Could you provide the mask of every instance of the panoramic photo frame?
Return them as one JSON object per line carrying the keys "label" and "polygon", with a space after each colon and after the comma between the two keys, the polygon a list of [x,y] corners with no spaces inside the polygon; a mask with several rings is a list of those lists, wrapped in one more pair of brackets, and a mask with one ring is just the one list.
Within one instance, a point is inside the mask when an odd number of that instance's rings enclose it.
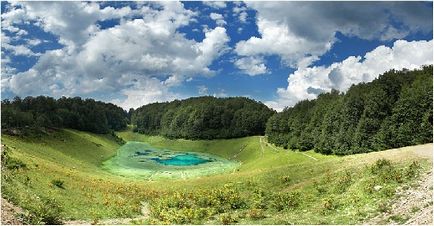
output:
{"label": "panoramic photo frame", "polygon": [[188,224],[218,224],[375,225],[401,224],[433,225],[433,1],[386,1],[380,2],[326,1],[1,1],[1,225],[69,224],[76,225]]}

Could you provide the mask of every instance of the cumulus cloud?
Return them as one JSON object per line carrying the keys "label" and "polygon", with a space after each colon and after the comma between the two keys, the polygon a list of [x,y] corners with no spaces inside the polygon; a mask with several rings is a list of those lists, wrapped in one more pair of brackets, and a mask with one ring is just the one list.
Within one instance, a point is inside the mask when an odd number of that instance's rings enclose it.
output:
{"label": "cumulus cloud", "polygon": [[197,87],[198,89],[198,94],[201,95],[208,95],[208,88],[206,86],[202,85]]}
{"label": "cumulus cloud", "polygon": [[315,99],[319,93],[329,91],[334,88],[341,91],[345,91],[353,84],[372,81],[381,74],[391,69],[395,69],[399,70],[404,68],[411,69],[418,68],[423,65],[433,64],[433,41],[414,41],[410,42],[403,40],[396,40],[391,48],[384,46],[380,46],[362,56],[351,56],[341,62],[334,63],[329,66],[320,66],[300,68],[293,73],[289,75],[287,88],[278,88],[277,92],[278,96],[277,100],[265,102],[267,105],[277,110],[281,110],[286,106],[292,106],[302,99]]}
{"label": "cumulus cloud", "polygon": [[168,87],[163,84],[160,80],[153,78],[140,78],[140,81],[138,81],[138,84],[135,84],[135,89],[126,89],[122,90],[122,94],[128,98],[124,99],[115,99],[111,101],[115,104],[125,109],[136,108],[143,105],[148,103],[161,102],[171,101],[177,99],[183,99],[187,97],[171,92]]}
{"label": "cumulus cloud", "polygon": [[242,57],[244,58],[237,59],[234,64],[241,70],[245,73],[251,76],[253,76],[267,73],[267,69],[262,58],[258,57]]}
{"label": "cumulus cloud", "polygon": [[276,55],[280,56],[283,62],[294,68],[307,67],[330,49],[336,40],[335,35],[337,31],[349,36],[355,36],[365,39],[375,39],[390,40],[402,38],[413,32],[432,32],[432,20],[425,20],[432,17],[432,9],[421,2],[333,2],[246,2],[248,6],[257,11],[257,24],[260,37],[252,37],[237,44],[235,50],[237,54],[241,56]]}
{"label": "cumulus cloud", "polygon": [[222,1],[204,1],[202,2],[203,4],[216,9],[222,8],[226,8],[227,5],[226,2]]}
{"label": "cumulus cloud", "polygon": [[234,16],[238,16],[240,22],[245,23],[247,22],[248,13],[246,12],[247,8],[247,7],[242,4],[244,3],[235,3],[235,5],[232,10]]}
{"label": "cumulus cloud", "polygon": [[[11,4],[12,10],[2,14],[2,26],[7,29],[14,28],[16,24],[34,22],[42,27],[46,31],[59,36],[59,42],[68,47],[70,51],[80,47],[88,39],[89,35],[98,29],[95,23],[100,20],[104,20],[116,18],[121,18],[131,14],[131,8],[127,6],[122,8],[116,9],[112,7],[106,7],[102,9],[98,3],[72,2],[15,2]],[[48,8],[51,10],[46,10]]]}
{"label": "cumulus cloud", "polygon": [[224,19],[223,15],[216,13],[211,13],[210,16],[211,19],[215,21],[218,26],[222,26],[226,25],[226,21]]}
{"label": "cumulus cloud", "polygon": [[248,22],[247,21],[248,13],[244,11],[240,13],[239,16],[239,20],[244,23]]}
{"label": "cumulus cloud", "polygon": [[[110,7],[102,8],[96,3],[67,2],[57,3],[46,2],[35,4],[22,3],[28,18],[37,18],[45,30],[57,35],[66,46],[61,49],[46,51],[30,70],[10,76],[6,81],[1,80],[14,93],[18,95],[32,95],[41,94],[57,96],[88,95],[96,95],[103,96],[107,93],[119,94],[125,98],[118,98],[113,101],[124,107],[134,107],[156,101],[171,100],[180,96],[170,92],[170,87],[181,84],[186,78],[196,76],[211,76],[214,72],[208,68],[215,58],[226,51],[229,38],[226,33],[226,29],[222,27],[206,30],[204,39],[200,42],[187,38],[176,30],[181,27],[187,25],[194,19],[195,13],[184,8],[181,2],[168,2],[158,3],[159,8],[146,4],[137,9],[124,8],[116,9]],[[100,29],[94,24],[100,20],[123,17],[119,24],[107,29]],[[52,9],[45,16],[46,8]],[[131,17],[140,14],[139,18]]]}

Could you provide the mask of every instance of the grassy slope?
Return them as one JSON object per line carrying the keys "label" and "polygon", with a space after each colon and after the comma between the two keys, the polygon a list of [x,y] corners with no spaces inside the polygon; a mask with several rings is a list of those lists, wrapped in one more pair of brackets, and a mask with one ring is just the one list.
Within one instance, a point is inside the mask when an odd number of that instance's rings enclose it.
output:
{"label": "grassy slope", "polygon": [[[31,206],[37,196],[53,198],[63,206],[65,219],[91,219],[126,217],[137,215],[140,210],[140,202],[157,197],[170,191],[215,188],[231,182],[243,186],[249,185],[269,191],[289,191],[300,188],[305,188],[309,191],[313,191],[312,184],[337,173],[347,170],[356,173],[379,158],[391,159],[395,162],[406,163],[416,160],[422,161],[424,168],[429,168],[432,160],[432,156],[422,156],[412,148],[342,157],[326,156],[311,152],[306,153],[319,160],[317,161],[302,154],[269,146],[260,142],[260,137],[249,137],[236,139],[205,141],[171,140],[160,137],[140,135],[127,131],[117,134],[127,140],[144,141],[154,146],[178,150],[207,152],[241,162],[239,170],[229,174],[197,178],[188,180],[148,182],[111,175],[99,167],[103,161],[114,155],[119,146],[111,137],[70,130],[63,130],[42,139],[24,139],[3,135],[1,142],[11,148],[11,156],[19,159],[26,163],[28,169],[15,172],[14,179],[2,183],[3,194],[21,207]],[[326,215],[317,214],[324,202],[320,199],[317,206],[311,203],[300,209],[306,213],[297,211],[273,213],[267,218],[257,222],[262,223],[353,223],[358,221],[353,219],[356,210],[351,210],[346,214],[335,213]],[[365,217],[377,203],[368,197],[355,195],[367,206],[357,207],[366,212],[359,217]],[[56,188],[50,183],[54,179],[65,180],[65,189]],[[351,202],[351,197],[337,197],[344,202]],[[432,144],[422,146],[423,149],[432,149]],[[355,184],[351,194],[358,194]],[[317,196],[305,196],[306,199],[317,199]],[[283,183],[281,178],[291,178]],[[299,220],[300,213],[306,216]]]}

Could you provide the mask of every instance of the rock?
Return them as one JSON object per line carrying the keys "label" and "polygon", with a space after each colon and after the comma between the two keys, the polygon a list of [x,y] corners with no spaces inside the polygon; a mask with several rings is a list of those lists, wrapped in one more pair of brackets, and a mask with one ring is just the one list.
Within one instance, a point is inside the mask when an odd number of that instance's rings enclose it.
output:
{"label": "rock", "polygon": [[377,185],[373,187],[375,188],[374,189],[375,191],[379,191],[382,187],[383,186]]}

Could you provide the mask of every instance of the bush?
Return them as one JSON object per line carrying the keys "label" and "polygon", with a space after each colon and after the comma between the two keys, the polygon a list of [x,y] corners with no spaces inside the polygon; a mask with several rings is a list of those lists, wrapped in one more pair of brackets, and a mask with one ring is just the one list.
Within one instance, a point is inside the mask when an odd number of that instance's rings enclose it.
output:
{"label": "bush", "polygon": [[54,185],[56,187],[63,189],[65,189],[64,185],[64,181],[57,179],[53,180],[52,179],[51,184]]}
{"label": "bush", "polygon": [[7,169],[12,170],[25,169],[27,168],[26,164],[20,160],[19,159],[9,158],[9,159],[6,163],[6,165],[5,163]]}
{"label": "bush", "polygon": [[9,170],[15,170],[22,169],[20,168],[26,169],[27,167],[25,163],[18,159],[13,158],[9,156],[10,151],[9,147],[6,146],[5,145],[1,154],[1,161],[2,167],[4,167]]}
{"label": "bush", "polygon": [[38,224],[57,225],[62,224],[62,216],[61,218],[62,209],[60,205],[53,199],[42,198],[39,202],[35,202],[27,211],[22,217],[25,224]]}
{"label": "bush", "polygon": [[421,168],[420,164],[416,161],[413,161],[405,170],[405,176],[407,179],[411,179],[418,176]]}
{"label": "bush", "polygon": [[257,220],[262,219],[266,217],[264,211],[261,209],[250,209],[248,212],[248,217],[253,220]]}
{"label": "bush", "polygon": [[151,202],[151,210],[152,216],[162,223],[173,224],[200,224],[204,222],[212,216],[221,213],[226,213],[235,210],[247,207],[247,203],[241,196],[238,190],[231,185],[225,185],[224,187],[210,190],[200,190],[194,193],[188,192],[176,192],[161,198],[156,199]]}
{"label": "bush", "polygon": [[378,159],[372,167],[371,165],[371,173],[374,174],[379,174],[385,170],[389,170],[393,168],[392,165],[391,161],[386,159]]}
{"label": "bush", "polygon": [[302,195],[298,192],[293,192],[289,193],[276,193],[270,198],[272,199],[271,204],[272,208],[274,208],[279,211],[285,210],[286,209],[290,209],[294,208],[298,206],[301,199],[300,200],[300,195]]}
{"label": "bush", "polygon": [[111,135],[114,139],[119,145],[124,145],[126,142],[124,139],[116,135],[117,134],[113,131],[111,131]]}
{"label": "bush", "polygon": [[239,221],[237,219],[234,215],[227,213],[225,213],[220,216],[220,222],[224,225],[233,224]]}
{"label": "bush", "polygon": [[403,182],[405,178],[404,179],[403,171],[398,169],[392,165],[391,161],[383,159],[379,159],[381,160],[377,160],[375,164],[370,168],[371,173],[376,176],[376,178],[380,181],[378,182],[385,183],[394,182],[401,183]]}
{"label": "bush", "polygon": [[325,211],[326,210],[333,210],[337,208],[338,206],[338,205],[334,198],[330,197],[326,198],[322,200],[322,205]]}
{"label": "bush", "polygon": [[350,172],[349,171],[345,171],[345,173],[339,177],[338,178],[335,187],[336,192],[340,193],[345,192],[352,183],[352,176]]}
{"label": "bush", "polygon": [[327,193],[327,186],[322,183],[324,182],[319,182],[315,181],[313,184],[314,189],[318,192],[319,196],[320,195]]}
{"label": "bush", "polygon": [[288,176],[283,176],[280,178],[283,184],[289,184],[291,182],[291,178]]}

